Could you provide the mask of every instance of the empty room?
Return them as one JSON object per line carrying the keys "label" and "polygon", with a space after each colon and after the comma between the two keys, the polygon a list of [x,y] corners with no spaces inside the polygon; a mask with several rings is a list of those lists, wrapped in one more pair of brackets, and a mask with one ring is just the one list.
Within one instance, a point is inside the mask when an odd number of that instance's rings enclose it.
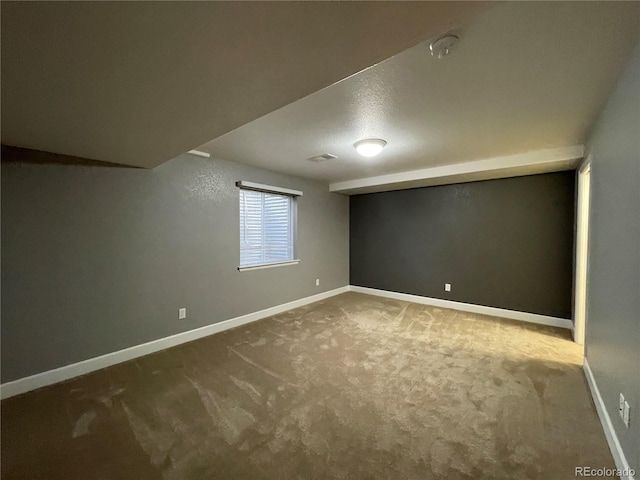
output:
{"label": "empty room", "polygon": [[312,479],[495,480],[640,479],[640,2],[365,2],[55,2],[2,1],[1,8],[1,327],[0,477],[4,480],[109,480]]}

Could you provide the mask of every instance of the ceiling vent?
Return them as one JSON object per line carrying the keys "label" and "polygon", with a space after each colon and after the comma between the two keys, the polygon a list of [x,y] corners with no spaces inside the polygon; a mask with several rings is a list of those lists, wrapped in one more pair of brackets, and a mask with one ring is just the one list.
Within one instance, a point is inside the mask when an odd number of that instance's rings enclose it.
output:
{"label": "ceiling vent", "polygon": [[338,158],[336,157],[338,156],[327,153],[325,153],[320,155],[308,158],[307,160],[312,162],[316,162],[317,163]]}

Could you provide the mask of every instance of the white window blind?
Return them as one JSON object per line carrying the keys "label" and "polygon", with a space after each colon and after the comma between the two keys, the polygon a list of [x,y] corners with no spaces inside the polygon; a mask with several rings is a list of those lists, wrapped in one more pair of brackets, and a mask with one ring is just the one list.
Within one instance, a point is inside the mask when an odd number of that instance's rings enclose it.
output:
{"label": "white window blind", "polygon": [[295,214],[295,199],[291,196],[261,191],[249,190],[240,188],[240,267],[246,267],[282,263],[294,260]]}

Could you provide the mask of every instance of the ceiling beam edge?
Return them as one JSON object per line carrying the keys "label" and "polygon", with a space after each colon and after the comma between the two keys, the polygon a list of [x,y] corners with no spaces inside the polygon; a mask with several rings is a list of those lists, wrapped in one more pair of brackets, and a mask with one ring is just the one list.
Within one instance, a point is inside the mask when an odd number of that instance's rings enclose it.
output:
{"label": "ceiling beam edge", "polygon": [[[436,167],[333,183],[329,187],[331,192],[347,194],[352,194],[410,188],[431,185],[445,184],[510,176],[525,175],[526,173],[516,173],[526,168],[539,167],[544,171],[552,171],[554,165],[568,170],[574,162],[584,157],[584,144],[562,147],[532,151],[519,154],[489,158],[456,164]],[[495,177],[491,176],[492,171],[496,173]]]}

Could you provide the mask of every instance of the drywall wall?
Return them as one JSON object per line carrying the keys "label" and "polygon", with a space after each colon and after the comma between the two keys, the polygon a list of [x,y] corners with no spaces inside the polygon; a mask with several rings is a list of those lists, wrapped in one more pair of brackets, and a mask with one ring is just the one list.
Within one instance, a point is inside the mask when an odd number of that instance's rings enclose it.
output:
{"label": "drywall wall", "polygon": [[[353,196],[350,200],[350,283],[354,285],[571,319],[571,308],[574,208],[574,172],[548,174]],[[444,292],[444,282],[453,284],[451,292]]]}
{"label": "drywall wall", "polygon": [[[587,295],[586,356],[628,462],[640,474],[640,138],[640,44],[634,52],[632,59],[597,122],[587,146],[587,152],[591,159],[591,184]],[[627,430],[618,414],[618,399],[621,391],[631,404],[631,425]]]}
{"label": "drywall wall", "polygon": [[[50,160],[60,162],[60,156],[2,147],[2,383],[329,290],[348,284],[348,198],[328,192],[328,185],[278,174],[222,160],[211,160],[185,155],[153,170],[84,165],[45,164]],[[298,265],[243,272],[238,272],[239,252],[239,214],[238,179],[302,190],[305,195],[298,200]],[[187,307],[187,319],[178,321],[179,307]]]}

